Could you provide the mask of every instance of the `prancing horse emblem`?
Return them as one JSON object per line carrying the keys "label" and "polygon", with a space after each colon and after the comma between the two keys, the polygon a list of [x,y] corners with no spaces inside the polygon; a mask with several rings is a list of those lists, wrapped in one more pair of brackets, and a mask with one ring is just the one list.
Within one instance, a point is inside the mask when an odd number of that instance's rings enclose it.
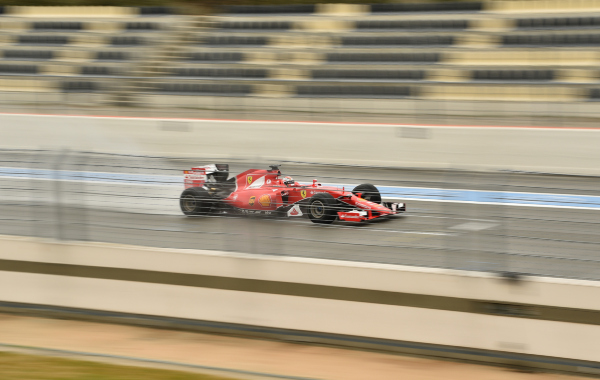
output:
{"label": "prancing horse emblem", "polygon": [[250,185],[252,183],[253,179],[253,177],[251,176],[247,176],[247,184]]}
{"label": "prancing horse emblem", "polygon": [[302,198],[306,198],[306,190],[301,190],[301,194]]}

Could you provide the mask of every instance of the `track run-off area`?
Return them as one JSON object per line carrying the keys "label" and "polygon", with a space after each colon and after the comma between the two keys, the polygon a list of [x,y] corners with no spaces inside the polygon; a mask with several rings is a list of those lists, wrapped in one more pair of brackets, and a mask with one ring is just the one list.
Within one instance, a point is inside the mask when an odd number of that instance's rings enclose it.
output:
{"label": "track run-off area", "polygon": [[[303,218],[285,220],[254,217],[184,217],[179,210],[178,197],[183,188],[181,171],[193,164],[156,158],[94,157],[84,156],[71,157],[72,163],[59,169],[48,168],[54,160],[43,159],[40,164],[22,159],[16,164],[0,166],[0,190],[3,195],[0,207],[0,234],[36,236],[66,240],[94,241],[171,248],[199,249],[396,264],[588,279],[600,279],[600,259],[597,252],[600,245],[600,187],[594,178],[510,173],[472,173],[288,164],[282,165],[282,172],[301,182],[309,182],[315,177],[325,184],[351,188],[360,183],[372,183],[379,188],[384,198],[405,201],[408,206],[408,213],[390,220],[366,224],[336,222],[328,226],[316,225]],[[231,166],[232,175],[263,164],[235,162]]]}

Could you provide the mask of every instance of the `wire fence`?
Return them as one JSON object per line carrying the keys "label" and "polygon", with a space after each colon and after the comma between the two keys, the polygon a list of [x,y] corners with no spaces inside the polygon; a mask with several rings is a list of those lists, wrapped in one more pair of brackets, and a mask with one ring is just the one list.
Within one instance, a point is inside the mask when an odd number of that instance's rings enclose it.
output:
{"label": "wire fence", "polygon": [[[309,219],[239,216],[185,217],[179,209],[179,196],[183,189],[183,170],[202,164],[221,162],[207,157],[196,159],[121,155],[71,151],[29,150],[0,150],[0,234],[29,236],[69,241],[93,241],[158,247],[213,250],[419,266],[600,280],[600,209],[580,206],[600,195],[600,187],[596,178],[537,175],[518,173],[481,173],[458,171],[420,171],[284,162],[281,171],[300,182],[311,182],[314,177],[325,183],[349,187],[363,183],[371,183],[381,188],[384,197],[408,203],[408,213],[393,220],[361,224],[340,221],[326,226],[311,223]],[[269,162],[229,159],[231,176],[252,168],[268,168]],[[549,200],[544,207],[514,206],[531,201],[531,196]],[[493,194],[495,201],[477,202],[476,194]],[[458,191],[467,199],[457,200]]]}

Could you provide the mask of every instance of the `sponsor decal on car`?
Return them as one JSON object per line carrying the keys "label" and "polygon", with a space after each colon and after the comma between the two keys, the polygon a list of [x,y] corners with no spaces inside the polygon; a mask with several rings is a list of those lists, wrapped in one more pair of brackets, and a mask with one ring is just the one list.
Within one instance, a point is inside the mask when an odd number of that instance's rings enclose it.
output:
{"label": "sponsor decal on car", "polygon": [[234,194],[231,199],[234,201],[237,200],[238,196],[238,194]]}
{"label": "sponsor decal on car", "polygon": [[288,209],[287,215],[291,217],[292,216],[302,216],[303,214],[301,210],[299,205],[296,205],[289,210]]}
{"label": "sponsor decal on car", "polygon": [[259,197],[258,201],[261,206],[267,208],[265,207],[269,207],[271,204],[272,200],[269,194],[264,194]]}
{"label": "sponsor decal on car", "polygon": [[206,175],[202,172],[200,172],[186,171],[184,177],[185,180],[202,180],[202,181],[206,180]]}
{"label": "sponsor decal on car", "polygon": [[271,211],[255,210],[240,209],[239,211],[243,214],[249,214],[258,215],[256,214],[263,215],[270,215],[274,212]]}
{"label": "sponsor decal on car", "polygon": [[252,206],[255,204],[256,197],[255,196],[251,196],[253,197],[250,197],[249,201],[249,205]]}
{"label": "sponsor decal on car", "polygon": [[355,205],[361,208],[366,208],[366,209],[370,208],[370,206],[366,204],[360,202],[356,202]]}
{"label": "sponsor decal on car", "polygon": [[249,185],[251,184],[253,180],[253,176],[248,175],[247,178],[247,184]]}
{"label": "sponsor decal on car", "polygon": [[363,220],[365,216],[366,218],[367,212],[361,210],[361,211],[340,212],[338,212],[338,215],[341,220],[358,222],[362,220]]}
{"label": "sponsor decal on car", "polygon": [[307,194],[306,190],[301,190],[300,195],[301,193],[302,198],[306,198]]}

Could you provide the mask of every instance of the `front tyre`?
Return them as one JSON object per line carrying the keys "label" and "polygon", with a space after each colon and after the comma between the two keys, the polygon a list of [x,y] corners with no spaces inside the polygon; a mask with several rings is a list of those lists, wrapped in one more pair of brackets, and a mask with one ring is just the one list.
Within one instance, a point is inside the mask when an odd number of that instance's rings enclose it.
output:
{"label": "front tyre", "polygon": [[317,193],[311,197],[306,208],[306,212],[313,223],[330,224],[337,218],[337,208],[336,206],[337,202],[331,194],[327,193]]}
{"label": "front tyre", "polygon": [[353,194],[356,195],[359,193],[361,194],[361,198],[374,203],[381,204],[382,200],[379,190],[375,186],[371,184],[362,184],[355,187],[352,191]]}
{"label": "front tyre", "polygon": [[188,188],[181,193],[180,200],[180,207],[183,213],[188,216],[195,215],[205,215],[209,213],[211,209],[214,202],[210,198],[210,196],[207,191],[201,188]]}

